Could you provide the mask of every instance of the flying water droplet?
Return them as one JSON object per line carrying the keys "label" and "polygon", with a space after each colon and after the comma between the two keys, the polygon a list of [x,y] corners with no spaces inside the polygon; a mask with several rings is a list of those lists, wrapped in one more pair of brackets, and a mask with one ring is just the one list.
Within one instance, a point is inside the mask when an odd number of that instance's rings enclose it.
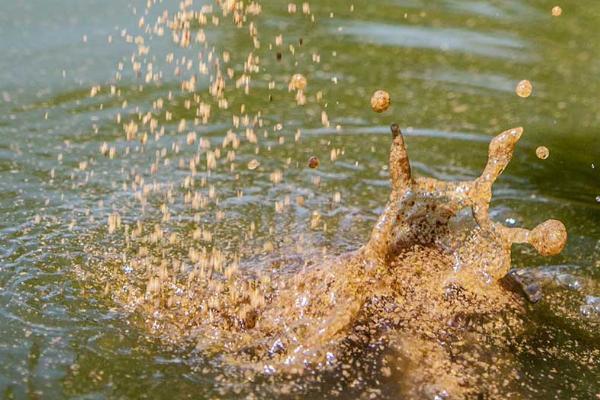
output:
{"label": "flying water droplet", "polygon": [[311,156],[308,161],[308,166],[312,169],[318,168],[320,164],[320,163],[319,159],[315,156]]}
{"label": "flying water droplet", "polygon": [[532,93],[533,89],[533,87],[530,81],[528,80],[521,80],[517,85],[515,90],[516,94],[520,97],[525,98],[529,97]]}
{"label": "flying water droplet", "polygon": [[550,153],[548,148],[544,146],[539,146],[536,150],[536,155],[539,159],[544,160],[548,158]]}
{"label": "flying water droplet", "polygon": [[307,84],[307,79],[301,74],[297,74],[293,75],[290,81],[289,88],[295,90],[303,90],[306,88]]}
{"label": "flying water droplet", "polygon": [[371,99],[371,105],[372,109],[376,112],[381,113],[387,110],[391,103],[390,97],[389,93],[383,90],[377,90],[373,95]]}
{"label": "flying water droplet", "polygon": [[247,167],[249,170],[253,170],[257,169],[260,165],[260,162],[258,160],[254,159],[248,163]]}
{"label": "flying water droplet", "polygon": [[552,16],[557,17],[561,15],[562,13],[562,8],[560,6],[556,6],[552,8]]}

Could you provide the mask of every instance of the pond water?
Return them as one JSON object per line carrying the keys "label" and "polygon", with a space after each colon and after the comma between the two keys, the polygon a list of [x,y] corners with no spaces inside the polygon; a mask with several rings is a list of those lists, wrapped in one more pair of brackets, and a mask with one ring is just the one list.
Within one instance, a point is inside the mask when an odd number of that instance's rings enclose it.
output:
{"label": "pond water", "polygon": [[[151,29],[166,9],[170,19],[180,8],[179,1],[164,0],[147,9],[146,1],[32,0],[0,3],[0,392],[6,398],[156,398],[269,397],[285,378],[268,376],[241,378],[210,356],[161,340],[111,295],[119,281],[108,282],[111,268],[128,268],[133,250],[122,230],[140,223],[152,230],[160,223],[161,259],[185,258],[191,247],[217,249],[228,259],[240,259],[241,268],[263,262],[273,252],[286,252],[296,244],[328,254],[340,254],[364,243],[389,194],[387,166],[391,122],[402,126],[415,175],[447,179],[475,178],[485,165],[488,142],[494,134],[521,125],[525,131],[512,162],[494,188],[491,218],[512,226],[532,227],[550,217],[566,224],[570,240],[561,255],[543,258],[527,247],[515,246],[512,264],[543,284],[545,300],[527,307],[528,341],[538,347],[516,353],[511,371],[519,377],[511,392],[515,398],[594,398],[600,395],[600,119],[597,107],[600,84],[600,10],[593,0],[564,3],[561,16],[552,17],[553,2],[444,0],[314,1],[307,10],[300,1],[292,13],[288,1],[269,0],[238,29],[215,5],[203,30],[207,41],[187,47],[174,45],[169,29],[163,37]],[[332,375],[302,384],[294,377],[289,396],[394,397],[394,384],[381,384],[376,373],[338,392]],[[225,150],[212,165],[205,150],[219,147],[230,130],[241,138],[232,169]],[[215,75],[198,73],[203,62],[211,72],[217,59],[224,76],[232,68],[224,90],[227,107],[214,98]],[[385,89],[392,97],[392,107],[381,115],[370,110],[370,96],[376,89]],[[290,77],[298,72],[307,78],[304,106],[288,88]],[[192,168],[201,206],[191,208],[186,196],[190,163],[199,154]],[[525,99],[515,95],[515,86],[524,78],[532,82],[533,94]],[[550,149],[545,161],[535,155],[539,145]],[[311,155],[320,158],[319,169],[306,168]],[[260,49],[253,44],[252,27],[257,28]],[[196,1],[189,8],[197,10],[212,3]],[[246,74],[251,77],[247,94],[241,79]],[[184,90],[193,78],[194,91]],[[191,27],[194,39],[200,27]]]}

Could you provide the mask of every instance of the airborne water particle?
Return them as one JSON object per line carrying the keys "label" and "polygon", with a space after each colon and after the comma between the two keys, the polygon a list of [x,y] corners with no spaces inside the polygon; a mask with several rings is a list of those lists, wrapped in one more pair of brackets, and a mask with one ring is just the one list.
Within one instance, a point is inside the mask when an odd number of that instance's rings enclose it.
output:
{"label": "airborne water particle", "polygon": [[389,93],[383,90],[377,90],[373,95],[371,99],[371,105],[372,109],[376,112],[381,113],[385,111],[389,108],[391,102]]}
{"label": "airborne water particle", "polygon": [[108,156],[110,150],[108,144],[105,142],[104,141],[100,148],[101,155]]}
{"label": "airborne water particle", "polygon": [[550,153],[548,148],[544,146],[538,146],[536,150],[536,155],[539,159],[544,160],[548,158]]}
{"label": "airborne water particle", "polygon": [[521,80],[517,85],[515,90],[516,94],[520,97],[525,98],[529,97],[532,93],[533,89],[531,82],[528,80]]}
{"label": "airborne water particle", "polygon": [[322,111],[321,116],[321,121],[323,125],[323,126],[328,128],[330,125],[329,119],[327,113],[324,111]]}
{"label": "airborne water particle", "polygon": [[248,163],[247,168],[250,170],[254,170],[260,166],[260,162],[258,160],[254,159]]}
{"label": "airborne water particle", "polygon": [[552,8],[552,16],[557,17],[561,15],[562,13],[562,8],[560,6],[556,6]]}
{"label": "airborne water particle", "polygon": [[312,169],[318,168],[320,164],[320,163],[319,159],[315,156],[311,156],[308,161],[308,166]]}
{"label": "airborne water particle", "polygon": [[298,105],[302,105],[306,104],[306,96],[305,96],[303,91],[299,89],[296,95],[296,100]]}
{"label": "airborne water particle", "polygon": [[294,75],[293,75],[290,81],[289,86],[291,89],[298,90],[303,90],[306,88],[307,84],[307,79],[301,74],[296,74]]}

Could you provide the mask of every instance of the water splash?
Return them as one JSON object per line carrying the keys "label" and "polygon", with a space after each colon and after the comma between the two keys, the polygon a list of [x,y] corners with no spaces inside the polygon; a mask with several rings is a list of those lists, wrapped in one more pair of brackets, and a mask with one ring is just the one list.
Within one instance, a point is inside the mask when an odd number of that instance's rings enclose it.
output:
{"label": "water splash", "polygon": [[[279,34],[266,52],[253,17],[262,11],[258,3],[218,1],[222,16],[207,5],[195,11],[187,0],[175,14],[161,12],[154,26],[141,18],[140,27],[157,35],[168,31],[180,50],[198,45],[202,52],[190,58],[169,53],[165,59],[180,83],[181,94],[159,92],[150,110],[131,109],[125,102],[117,118],[128,144],[120,150],[103,142],[99,152],[109,158],[130,157],[132,169],[122,169],[124,192],[134,193],[140,214],[122,212],[115,204],[107,219],[109,234],[122,235],[113,252],[91,243],[88,252],[96,257],[91,267],[81,268],[82,281],[99,280],[106,294],[154,336],[179,349],[187,349],[218,362],[219,366],[244,380],[285,379],[289,382],[271,389],[285,395],[290,389],[289,381],[318,385],[332,370],[348,386],[356,382],[393,380],[408,397],[444,398],[448,396],[494,394],[505,389],[483,379],[491,373],[510,378],[512,338],[523,331],[525,301],[507,286],[505,279],[510,268],[512,243],[529,243],[543,255],[559,254],[566,242],[566,230],[560,222],[551,219],[531,230],[504,226],[489,219],[492,185],[508,164],[523,130],[516,127],[497,136],[490,145],[488,161],[480,178],[456,183],[413,177],[400,127],[392,126],[393,141],[390,154],[391,195],[366,245],[356,251],[337,257],[312,245],[311,239],[288,237],[269,225],[269,238],[259,246],[251,242],[256,234],[256,222],[235,225],[236,215],[226,206],[261,189],[236,185],[232,196],[226,183],[265,174],[274,185],[267,190],[280,191],[285,174],[269,157],[258,155],[286,142],[283,122],[273,121],[244,103],[242,95],[260,93],[260,86],[268,87],[270,103],[277,83],[296,93],[296,105],[305,106],[327,129],[335,121],[320,91],[308,97],[306,76],[299,74],[260,79],[261,61],[271,51],[282,62],[284,37]],[[247,27],[253,49],[244,55],[217,51],[208,44],[206,31],[223,23],[227,16],[237,28]],[[130,68],[146,84],[144,91],[160,83],[164,73],[146,57],[150,49],[143,36],[124,35],[136,45]],[[220,144],[205,134],[210,129],[207,124],[219,114],[231,117],[232,125]],[[274,201],[275,215],[283,217],[294,202],[291,192]],[[378,90],[370,103],[380,113],[390,107],[390,94]],[[327,222],[319,210],[310,212],[310,229],[328,232]],[[138,170],[134,157],[146,158],[155,149],[155,159],[146,172]],[[320,189],[322,169],[308,172],[316,190]],[[246,244],[250,254],[245,256],[224,237]],[[334,162],[343,155],[344,148],[329,148],[329,159]],[[531,301],[537,293],[513,279]],[[185,135],[185,142],[167,138],[170,132]],[[121,88],[110,86],[111,96],[121,99]],[[307,167],[317,169],[320,160],[311,156]],[[95,98],[107,88],[93,87],[90,95]],[[294,198],[299,208],[306,204],[302,193]],[[185,178],[173,182],[169,167]],[[342,200],[337,191],[331,200],[334,205]],[[243,144],[252,148],[252,155],[244,154]],[[318,53],[312,53],[313,63],[321,62]],[[89,171],[89,164],[80,164],[80,172]],[[304,14],[313,18],[308,7],[301,7]],[[289,43],[289,55],[295,55],[296,48]],[[202,84],[210,96],[199,95]],[[301,136],[299,128],[293,139],[298,142]],[[232,224],[212,224],[226,219]],[[299,10],[290,4],[290,15]],[[218,229],[232,229],[226,236]],[[480,343],[491,343],[488,348],[480,348]]]}
{"label": "water splash", "polygon": [[[396,355],[384,368],[402,382],[405,392],[413,396],[444,393],[464,394],[483,390],[478,369],[468,365],[469,356],[485,357],[486,352],[470,348],[479,340],[493,340],[497,347],[505,346],[509,332],[521,329],[522,300],[502,282],[511,266],[511,247],[513,243],[529,243],[543,255],[556,255],[563,249],[567,236],[563,223],[550,219],[531,230],[506,227],[489,219],[492,185],[508,164],[523,130],[517,127],[498,135],[490,144],[488,161],[481,176],[472,181],[448,182],[427,178],[413,179],[403,137],[398,126],[393,124],[389,166],[392,189],[388,203],[376,224],[367,244],[355,252],[336,257],[328,257],[297,246],[300,262],[290,263],[286,258],[242,268],[240,262],[215,249],[191,253],[187,264],[164,252],[144,250],[129,261],[137,275],[122,273],[124,266],[112,268],[105,278],[115,301],[143,318],[149,330],[167,342],[181,345],[191,343],[204,354],[215,354],[227,365],[258,374],[303,374],[308,370],[337,368],[357,360],[357,353],[378,343]],[[472,217],[459,216],[464,208],[472,209]],[[451,355],[460,350],[466,357]],[[460,371],[448,366],[462,365]],[[489,363],[491,369],[502,366]]]}

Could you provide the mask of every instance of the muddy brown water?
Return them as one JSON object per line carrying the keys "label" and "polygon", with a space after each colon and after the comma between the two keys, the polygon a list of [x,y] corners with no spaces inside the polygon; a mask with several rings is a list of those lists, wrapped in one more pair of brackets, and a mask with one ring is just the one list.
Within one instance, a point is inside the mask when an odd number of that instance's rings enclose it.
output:
{"label": "muddy brown water", "polygon": [[[124,29],[135,39],[147,2],[50,1],[4,2],[0,7],[0,205],[3,217],[0,226],[0,360],[0,392],[8,398],[226,397],[380,397],[443,395],[461,378],[449,372],[463,366],[469,378],[461,386],[496,397],[533,398],[594,398],[600,391],[598,317],[600,306],[598,246],[600,144],[595,133],[600,123],[595,108],[598,86],[597,39],[598,14],[592,1],[563,4],[560,18],[550,15],[554,2],[409,1],[357,2],[328,1],[311,4],[307,15],[300,2],[291,14],[287,2],[269,1],[253,19],[261,41],[259,71],[254,72],[249,94],[227,82],[228,110],[218,108],[207,78],[198,79],[195,90],[212,106],[209,120],[193,128],[194,111],[185,106],[191,95],[181,89],[187,79],[185,63],[177,77],[166,55],[193,60],[197,71],[199,47],[181,48],[167,38],[144,34],[149,53],[139,55],[139,44],[125,42]],[[336,361],[319,369],[308,367],[303,375],[277,370],[276,363],[261,362],[260,372],[226,358],[232,350],[170,340],[147,324],[147,315],[120,305],[116,279],[106,286],[106,276],[134,276],[139,248],[126,241],[124,231],[142,221],[148,255],[160,260],[183,260],[183,273],[206,253],[213,264],[230,265],[255,276],[267,265],[274,280],[286,281],[315,265],[330,265],[337,254],[355,251],[366,242],[389,197],[387,161],[393,121],[402,126],[414,176],[466,181],[478,177],[485,163],[488,144],[493,136],[514,125],[526,128],[510,165],[495,185],[490,217],[510,227],[532,228],[550,217],[565,222],[570,240],[561,255],[543,258],[528,246],[514,246],[512,264],[526,280],[542,287],[543,300],[533,305],[516,296],[496,332],[475,331],[451,358],[430,345],[444,339],[436,335],[391,335],[365,346],[364,337],[353,331],[378,319],[382,331],[403,321],[385,321],[390,315],[428,317],[417,306],[420,297],[409,292],[414,273],[386,284],[406,294],[403,312],[393,312],[398,305],[381,294],[385,317],[371,300],[365,318],[346,328]],[[229,50],[237,78],[253,45],[248,24],[238,30],[222,16],[219,25],[205,28],[206,39],[217,55]],[[158,121],[165,135],[142,144],[143,126],[129,143],[123,125],[152,109],[159,98],[173,114],[170,122],[163,113]],[[212,167],[206,152],[220,147],[230,128],[240,137],[232,173],[225,149]],[[391,93],[392,107],[379,115],[370,109],[370,95],[381,87]],[[156,83],[135,75],[130,57],[135,52],[145,73],[149,62],[165,75]],[[306,77],[305,100],[287,88],[291,77],[298,72]],[[186,177],[195,154],[199,154],[191,198],[186,201]],[[155,6],[144,19],[153,23],[164,8],[176,13],[177,1]],[[523,78],[532,82],[533,95],[520,99],[513,90]],[[143,298],[150,279],[141,275],[135,281]],[[535,154],[538,146],[547,146],[551,156],[541,161]],[[419,363],[445,373],[419,375]],[[245,113],[257,136],[256,145],[246,131]],[[319,168],[307,168],[311,155],[320,158]],[[116,152],[113,158],[103,156],[103,143]],[[155,183],[140,201],[143,184]],[[458,330],[469,318],[455,318]],[[122,80],[114,80],[122,61]],[[120,94],[110,95],[111,83]],[[93,85],[102,87],[92,98]],[[152,232],[159,223],[165,232]],[[268,349],[279,350],[275,339]],[[211,341],[226,346],[225,338]],[[238,128],[233,115],[242,116]]]}

